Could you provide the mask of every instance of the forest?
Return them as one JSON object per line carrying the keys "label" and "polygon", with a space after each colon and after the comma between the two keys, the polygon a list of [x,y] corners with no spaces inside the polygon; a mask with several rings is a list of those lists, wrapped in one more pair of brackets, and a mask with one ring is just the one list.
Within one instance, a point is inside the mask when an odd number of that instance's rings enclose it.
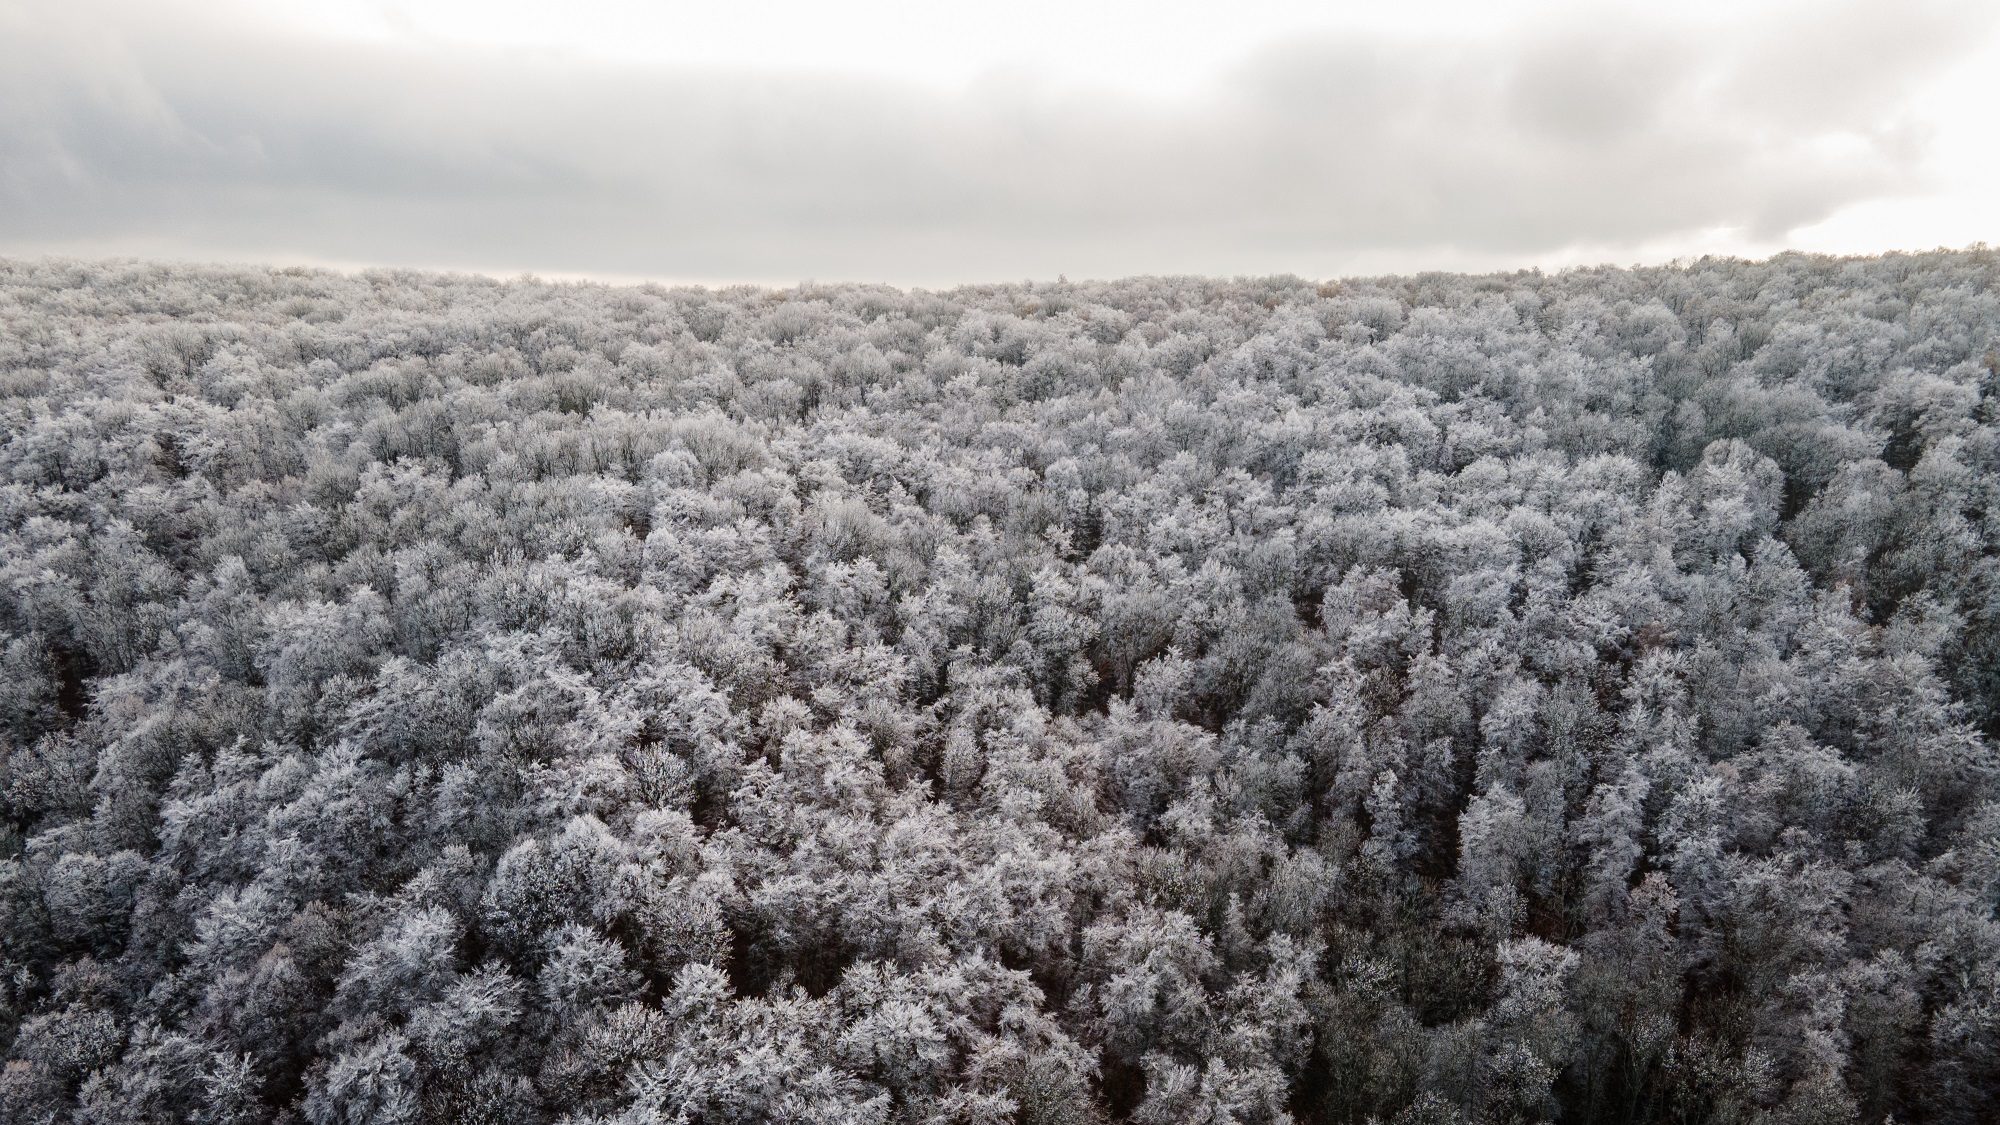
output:
{"label": "forest", "polygon": [[8,1124],[1169,1125],[1806,1125],[1992,1122],[2000,1074],[2000,251],[1926,253],[1339,280],[1165,277],[908,290],[866,285],[706,288],[113,261],[0,260],[0,1116]]}

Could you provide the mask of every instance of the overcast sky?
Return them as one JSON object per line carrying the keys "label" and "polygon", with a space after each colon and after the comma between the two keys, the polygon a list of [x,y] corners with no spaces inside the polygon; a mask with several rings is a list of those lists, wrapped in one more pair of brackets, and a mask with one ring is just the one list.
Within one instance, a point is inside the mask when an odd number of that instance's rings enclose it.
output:
{"label": "overcast sky", "polygon": [[1706,253],[1766,254],[1782,248],[1859,252],[2000,241],[2000,132],[1992,106],[2000,52],[2000,5],[1973,0],[1581,6],[1448,0],[1336,3],[1014,0],[999,4],[809,0],[313,0],[0,0],[0,255],[142,256],[708,282],[884,281],[907,285],[1152,273],[1336,275],[1663,260]]}

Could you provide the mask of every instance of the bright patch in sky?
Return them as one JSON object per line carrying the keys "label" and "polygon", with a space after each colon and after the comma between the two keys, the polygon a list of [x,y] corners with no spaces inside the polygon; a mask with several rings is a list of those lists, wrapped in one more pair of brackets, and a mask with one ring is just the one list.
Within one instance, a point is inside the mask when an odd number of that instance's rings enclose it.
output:
{"label": "bright patch in sky", "polygon": [[555,5],[527,0],[431,0],[396,3],[351,0],[299,5],[283,0],[249,0],[263,17],[319,33],[420,49],[487,47],[654,65],[845,73],[955,87],[995,73],[1032,73],[1051,79],[1160,94],[1190,94],[1212,80],[1218,70],[1259,46],[1288,35],[1365,28],[1409,34],[1475,31],[1505,19],[1492,4],[1440,3],[1338,5],[1242,0],[1228,4],[1165,4],[1143,0],[1021,0],[1004,5],[867,0],[838,3],[756,0],[729,3],[654,3],[600,0]]}

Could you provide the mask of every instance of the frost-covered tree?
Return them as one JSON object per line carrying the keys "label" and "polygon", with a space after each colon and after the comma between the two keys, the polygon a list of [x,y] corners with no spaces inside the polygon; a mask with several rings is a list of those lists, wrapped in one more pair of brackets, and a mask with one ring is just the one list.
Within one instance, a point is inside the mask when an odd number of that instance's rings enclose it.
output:
{"label": "frost-covered tree", "polygon": [[1161,278],[910,291],[864,286],[709,290],[119,263],[0,263],[0,1122],[987,1123],[1981,1122],[2000,1088],[2000,258],[1968,252],[1327,282]]}

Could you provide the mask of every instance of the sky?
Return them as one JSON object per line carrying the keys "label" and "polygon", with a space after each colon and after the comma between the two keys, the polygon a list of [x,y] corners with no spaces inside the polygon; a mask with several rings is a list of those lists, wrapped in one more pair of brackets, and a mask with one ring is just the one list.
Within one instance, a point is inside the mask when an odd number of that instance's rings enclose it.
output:
{"label": "sky", "polygon": [[1147,274],[1335,276],[1665,261],[1714,253],[1761,257],[1786,248],[1851,254],[2000,241],[2000,133],[1992,84],[2000,69],[2000,6],[1984,0],[1684,0],[1673,5],[1601,3],[1014,0],[1001,5],[884,0],[565,0],[0,0],[0,254],[374,266],[712,284],[864,281],[910,286]]}

